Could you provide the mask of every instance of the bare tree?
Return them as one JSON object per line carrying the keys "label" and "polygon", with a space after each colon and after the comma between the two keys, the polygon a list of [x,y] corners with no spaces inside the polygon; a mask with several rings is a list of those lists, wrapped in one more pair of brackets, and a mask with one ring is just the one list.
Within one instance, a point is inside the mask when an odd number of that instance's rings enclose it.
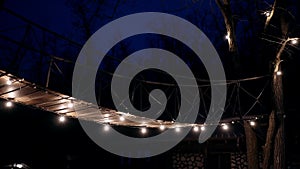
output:
{"label": "bare tree", "polygon": [[[233,61],[235,68],[236,71],[240,71],[240,66],[239,68],[240,61],[240,57],[238,52],[238,48],[235,29],[235,24],[230,3],[230,0],[215,0],[222,14],[227,32],[226,39],[228,40],[229,50],[231,52]],[[247,147],[246,145],[247,150],[248,168],[251,169],[257,169],[259,165],[258,156],[258,151],[257,138],[255,133],[252,128],[247,121],[244,121],[244,130],[246,135],[246,139]]]}
{"label": "bare tree", "polygon": [[[288,36],[290,25],[289,18],[291,18],[290,13],[286,9],[286,0],[275,0],[270,13],[266,20],[265,25],[265,31],[267,32],[269,27],[273,22],[273,26],[278,27],[280,31],[282,40],[280,44],[279,49],[273,62],[273,80],[272,87],[273,91],[274,109],[269,117],[269,126],[267,136],[266,143],[264,147],[264,157],[263,168],[266,169],[270,168],[271,162],[273,159],[273,167],[276,169],[281,169],[285,168],[285,145],[284,118],[283,93],[282,76],[281,69],[282,57],[284,53],[285,49],[289,42],[298,39],[296,38],[289,38]],[[273,153],[273,158],[271,156]]]}

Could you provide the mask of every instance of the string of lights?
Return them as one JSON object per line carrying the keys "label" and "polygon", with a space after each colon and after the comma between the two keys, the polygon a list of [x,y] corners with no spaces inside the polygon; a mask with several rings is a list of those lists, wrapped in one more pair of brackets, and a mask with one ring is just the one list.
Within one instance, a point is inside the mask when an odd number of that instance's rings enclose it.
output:
{"label": "string of lights", "polygon": [[[232,126],[238,122],[242,121],[244,122],[245,121],[249,123],[252,127],[255,127],[258,120],[264,117],[263,116],[263,115],[260,116],[247,116],[243,117],[243,119],[238,118],[230,119],[224,119],[218,124],[182,124],[178,123],[178,124],[172,126],[168,126],[161,124],[157,127],[160,131],[163,131],[167,129],[174,129],[175,132],[178,133],[181,131],[181,128],[186,127],[192,127],[192,130],[194,133],[205,132],[207,126],[218,126],[224,131],[229,131]],[[148,129],[147,124],[143,124],[145,125],[138,128],[140,128],[140,132],[143,136],[144,135],[148,133]],[[63,115],[59,115],[58,118],[58,122],[60,123],[64,123],[67,121],[67,117]],[[109,132],[110,128],[110,124],[106,123],[102,125],[104,133],[105,132]],[[8,109],[13,107],[13,103],[11,101],[7,101],[6,100],[5,105]],[[126,116],[120,116],[120,121],[125,121]],[[170,123],[174,123],[176,122],[172,122]]]}
{"label": "string of lights", "polygon": [[[258,116],[246,116],[227,119],[223,119],[217,124],[204,124],[206,123],[201,124],[197,123],[187,124],[180,123],[173,121],[166,121],[156,120],[150,119],[148,124],[146,118],[142,117],[138,117],[128,113],[121,112],[117,112],[116,116],[118,117],[118,124],[109,120],[113,116],[107,113],[103,114],[103,120],[99,123],[103,124],[103,131],[108,132],[110,128],[109,126],[120,125],[124,123],[127,127],[126,122],[132,118],[140,118],[144,119],[142,123],[136,123],[133,125],[127,125],[130,127],[136,127],[140,128],[141,134],[145,134],[148,132],[148,128],[154,128],[158,129],[162,131],[169,129],[174,129],[175,132],[180,132],[182,128],[187,127],[191,127],[193,132],[197,133],[198,132],[204,132],[208,126],[218,126],[224,131],[228,131],[232,126],[238,122],[244,121],[248,122],[251,126],[255,127],[257,122],[263,117],[262,115]],[[32,88],[37,90],[41,87],[33,84],[27,85],[30,84],[23,79],[19,79],[12,75],[2,72],[0,77],[0,88],[12,86],[17,83],[21,84],[27,84],[26,87],[30,86]],[[62,97],[68,101],[64,102],[66,109],[74,109],[75,106],[78,105],[78,101],[74,98],[66,96]],[[4,103],[6,108],[14,108],[14,102],[18,102],[18,99],[10,98],[8,97],[6,98],[2,96],[8,96],[9,92],[5,94],[0,96],[6,100]],[[67,113],[63,114],[58,112],[58,123],[64,123],[67,121],[68,117],[73,118],[85,118],[78,116],[74,115],[72,116]],[[18,90],[13,89],[9,91],[15,91],[25,90],[24,87],[19,87]],[[46,94],[52,93],[53,92],[44,88]],[[99,109],[112,111],[103,107]],[[278,74],[276,75],[280,76],[283,74]],[[252,78],[254,80],[258,78]],[[5,79],[5,81],[2,80]]]}

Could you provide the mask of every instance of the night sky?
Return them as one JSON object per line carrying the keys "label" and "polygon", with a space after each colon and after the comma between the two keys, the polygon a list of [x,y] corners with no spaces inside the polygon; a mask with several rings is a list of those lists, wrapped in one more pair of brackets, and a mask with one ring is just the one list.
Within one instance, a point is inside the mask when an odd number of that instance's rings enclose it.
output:
{"label": "night sky", "polygon": [[[50,89],[66,94],[71,95],[72,75],[75,61],[85,41],[97,30],[107,23],[122,16],[139,12],[165,12],[184,18],[199,27],[211,41],[221,58],[228,79],[240,79],[264,76],[262,79],[240,84],[244,89],[256,96],[266,87],[258,105],[248,115],[264,115],[269,114],[272,108],[272,93],[270,83],[271,70],[270,66],[278,49],[278,44],[273,42],[280,42],[280,35],[276,37],[266,34],[263,29],[265,18],[263,12],[270,9],[271,0],[254,3],[235,0],[231,4],[235,18],[237,39],[240,57],[240,66],[238,72],[233,65],[237,62],[232,59],[225,36],[226,31],[221,13],[213,0],[155,0],[151,1],[119,0],[100,1],[100,6],[94,4],[99,1],[83,2],[79,0],[47,0],[43,1],[31,0],[24,1],[4,0],[0,13],[0,69],[42,86],[46,86],[46,78],[49,67],[50,55],[56,56],[68,60],[68,62],[56,60],[56,67],[52,69],[49,86]],[[115,168],[173,168],[166,161],[171,161],[171,154],[177,151],[188,152],[193,146],[201,148],[205,145],[194,144],[198,137],[191,137],[193,141],[184,141],[172,150],[158,156],[142,159],[131,159],[117,156],[109,153],[96,145],[84,132],[76,119],[69,119],[64,123],[59,123],[55,114],[17,104],[8,110],[4,105],[4,100],[0,100],[0,167],[14,163],[24,163],[33,168],[101,168],[105,165]],[[111,49],[100,66],[96,82],[96,91],[99,105],[115,109],[109,91],[111,75],[122,59],[134,52],[149,47],[155,47],[169,50],[181,57],[191,69],[198,79],[209,79],[202,63],[189,48],[180,42],[169,37],[148,34],[131,37],[122,41]],[[300,119],[299,98],[300,92],[298,79],[300,70],[300,50],[299,41],[298,45],[288,45],[282,62],[284,94],[284,104],[286,115],[286,131],[287,163],[299,163],[299,144],[300,140],[298,123]],[[162,72],[155,70],[139,74],[131,85],[131,91],[138,91],[131,95],[133,104],[140,110],[149,108],[148,96],[139,85],[139,79],[174,84],[174,80]],[[237,102],[228,95],[227,102],[228,107],[222,117],[234,117],[246,112],[255,100],[251,99],[247,93],[241,92],[240,110],[236,108]],[[168,88],[162,85],[154,85],[144,84],[145,91],[150,91],[156,87],[166,91],[172,103],[168,104],[165,112],[160,118],[164,120],[171,120],[178,114],[172,113],[179,109],[174,102],[179,97],[178,93],[172,93],[173,88]],[[293,17],[289,37],[300,37],[300,7],[296,5],[296,0],[287,0],[288,8]],[[263,144],[265,127],[258,131],[260,146]],[[197,122],[203,122],[205,109],[201,106]],[[234,85],[228,85],[228,94],[237,95]],[[84,10],[84,17],[90,18],[85,26],[81,14],[78,10]],[[270,32],[275,35],[278,29],[274,27]],[[97,17],[92,15],[99,6]],[[202,101],[209,106],[209,99]],[[242,133],[242,129],[236,129],[236,133]],[[143,58],[140,63],[146,62],[148,58]],[[125,128],[119,128],[127,132],[131,129]],[[208,83],[199,81],[200,86]],[[266,123],[268,119],[264,118],[261,123]],[[210,91],[209,87],[202,90]],[[221,148],[226,150],[226,144]]]}

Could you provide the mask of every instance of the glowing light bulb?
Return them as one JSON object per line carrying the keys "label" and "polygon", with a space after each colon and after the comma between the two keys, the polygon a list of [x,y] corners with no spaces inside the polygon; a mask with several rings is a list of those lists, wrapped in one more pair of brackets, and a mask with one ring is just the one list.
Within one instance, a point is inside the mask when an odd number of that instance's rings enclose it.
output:
{"label": "glowing light bulb", "polygon": [[59,118],[59,122],[65,122],[66,119],[65,116],[60,116]]}
{"label": "glowing light bulb", "polygon": [[119,119],[121,121],[125,121],[125,119],[122,115]]}
{"label": "glowing light bulb", "polygon": [[160,127],[160,130],[164,130],[165,128],[165,126],[164,125],[160,125],[159,129]]}
{"label": "glowing light bulb", "polygon": [[229,40],[228,39],[230,38],[228,34],[225,36],[225,39]]}
{"label": "glowing light bulb", "polygon": [[281,76],[282,74],[282,72],[281,71],[277,71],[276,74],[277,76]]}
{"label": "glowing light bulb", "polygon": [[294,45],[298,43],[299,42],[295,39],[294,39],[290,42]]}
{"label": "glowing light bulb", "polygon": [[13,105],[14,104],[10,101],[7,101],[5,105],[7,107],[12,107]]}
{"label": "glowing light bulb", "polygon": [[199,131],[199,127],[197,126],[196,125],[193,129],[194,132],[198,132]]}
{"label": "glowing light bulb", "polygon": [[250,121],[250,125],[253,126],[257,125],[256,124],[254,121]]}
{"label": "glowing light bulb", "polygon": [[265,11],[264,14],[265,16],[269,17],[271,13],[269,12],[271,11]]}
{"label": "glowing light bulb", "polygon": [[23,168],[23,164],[15,164],[14,166],[17,168]]}
{"label": "glowing light bulb", "polygon": [[109,131],[110,128],[109,125],[104,125],[103,130],[105,131]]}
{"label": "glowing light bulb", "polygon": [[146,134],[147,133],[147,129],[145,128],[141,128],[141,132],[142,134]]}
{"label": "glowing light bulb", "polygon": [[182,130],[178,127],[176,127],[175,130],[175,132],[180,132]]}
{"label": "glowing light bulb", "polygon": [[201,126],[201,131],[205,131],[205,126]]}
{"label": "glowing light bulb", "polygon": [[228,130],[229,128],[230,127],[226,124],[222,124],[222,129],[224,130]]}

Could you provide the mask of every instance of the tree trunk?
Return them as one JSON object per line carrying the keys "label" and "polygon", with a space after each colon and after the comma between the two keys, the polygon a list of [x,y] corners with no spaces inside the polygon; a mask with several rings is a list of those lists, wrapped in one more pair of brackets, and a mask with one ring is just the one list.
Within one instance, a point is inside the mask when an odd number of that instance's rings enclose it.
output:
{"label": "tree trunk", "polygon": [[[277,117],[278,125],[276,134],[275,138],[274,153],[274,169],[284,169],[285,165],[285,152],[284,133],[284,115],[283,100],[282,81],[282,76],[277,76],[275,72],[279,71],[280,69],[280,57],[281,55],[280,50],[279,52],[276,59],[277,60],[276,65],[274,72],[273,85],[274,95],[275,105],[277,112]],[[286,40],[283,44],[281,48],[283,51],[288,40]]]}
{"label": "tree trunk", "polygon": [[[279,71],[281,71],[281,58],[283,54],[285,48],[287,44],[291,39],[287,38],[289,28],[288,15],[285,14],[282,9],[286,9],[286,0],[275,0],[272,9],[270,16],[267,19],[265,25],[265,30],[271,23],[272,18],[277,18],[277,20],[274,20],[276,26],[277,24],[280,28],[282,38],[287,39],[282,42],[279,50],[276,55],[276,57],[274,61],[273,82],[272,86],[273,90],[274,98],[274,110],[270,116],[269,123],[269,128],[268,130],[266,144],[264,152],[264,169],[270,168],[270,163],[272,150],[272,146],[274,147],[273,160],[274,169],[285,169],[285,146],[284,137],[285,139],[284,130],[284,114],[283,99],[283,95],[282,76],[275,74]],[[273,145],[272,139],[275,139]]]}
{"label": "tree trunk", "polygon": [[[283,102],[282,79],[282,75],[277,75],[277,72],[280,71],[281,56],[287,43],[288,43],[289,39],[286,39],[282,44],[276,56],[275,60],[275,64],[273,76],[273,85],[272,83],[274,98],[273,97],[274,103],[274,109],[271,114],[269,118],[269,125],[266,142],[264,153],[264,160],[263,167],[264,169],[268,169],[270,166],[271,155],[272,147],[274,147],[274,154],[273,161],[274,169],[283,169],[285,165],[285,155],[284,132],[284,117],[283,119],[284,113]],[[275,145],[273,145],[273,140],[275,136]],[[276,126],[276,122],[280,122],[277,124],[277,128]]]}
{"label": "tree trunk", "polygon": [[258,155],[258,151],[257,138],[255,133],[250,125],[247,121],[244,121],[244,126],[246,138],[247,149],[247,153],[248,169],[258,169],[259,167]]}
{"label": "tree trunk", "polygon": [[269,117],[269,125],[267,133],[266,142],[264,146],[263,163],[263,169],[269,169],[270,167],[271,157],[272,153],[271,149],[272,150],[274,146],[273,143],[275,128],[275,113],[276,112],[272,111]]}
{"label": "tree trunk", "polygon": [[231,8],[230,4],[230,0],[215,0],[223,16],[227,33],[227,37],[229,48],[229,50],[232,54],[232,62],[235,67],[235,71],[236,70],[240,69],[240,60],[238,52],[238,48],[236,39],[235,30],[235,25],[232,16]]}
{"label": "tree trunk", "polygon": [[267,16],[265,23],[264,29],[266,30],[267,28],[270,24],[270,22],[274,14],[275,10],[277,7],[277,0],[275,0],[273,4],[272,9],[273,10],[269,11],[269,16]]}
{"label": "tree trunk", "polygon": [[216,0],[216,2],[221,11],[221,12],[223,16],[227,32],[228,37],[229,51],[232,52],[237,52],[237,46],[235,34],[234,23],[232,18],[232,14],[230,4],[230,0],[223,0],[223,2],[220,1],[222,0]]}
{"label": "tree trunk", "polygon": [[[272,147],[274,147],[274,159],[273,157],[274,163],[274,169],[283,169],[285,165],[285,155],[284,132],[284,111],[283,104],[282,75],[277,75],[277,72],[280,71],[281,56],[287,43],[289,42],[289,38],[282,43],[282,44],[276,56],[275,61],[275,65],[273,75],[273,85],[272,83],[274,98],[273,97],[274,103],[274,109],[271,114],[269,118],[269,125],[266,142],[264,153],[264,160],[263,167],[264,169],[268,169],[270,166],[271,155]],[[275,145],[273,145],[273,140],[275,136]],[[276,126],[276,122],[280,122],[277,124],[277,128]]]}
{"label": "tree trunk", "polygon": [[[282,122],[279,122],[279,126],[277,131],[275,139],[274,152],[274,169],[284,169],[285,167],[285,152],[284,135],[284,123]],[[282,120],[283,121],[283,117]]]}

